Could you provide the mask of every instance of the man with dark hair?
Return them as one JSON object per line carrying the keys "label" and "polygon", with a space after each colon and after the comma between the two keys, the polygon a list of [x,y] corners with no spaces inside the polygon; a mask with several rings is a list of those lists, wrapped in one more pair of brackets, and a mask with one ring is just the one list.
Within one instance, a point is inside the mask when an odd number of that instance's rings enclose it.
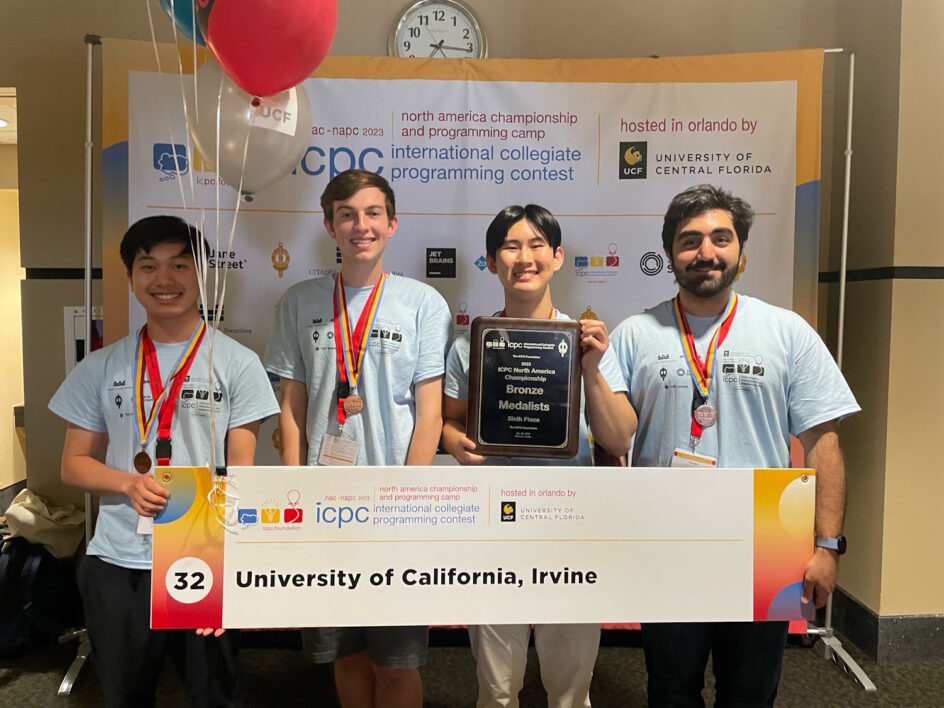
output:
{"label": "man with dark hair", "polygon": [[[281,378],[281,458],[284,465],[429,465],[435,455],[442,427],[441,402],[445,352],[451,336],[451,317],[444,299],[429,285],[384,272],[383,254],[398,225],[393,192],[384,178],[361,169],[339,173],[327,186],[322,197],[325,229],[341,251],[341,271],[337,276],[307,280],[290,287],[278,304],[273,332],[264,359],[267,369]],[[426,660],[428,627],[358,627],[308,629],[303,634],[316,662],[334,662],[335,679],[342,706],[422,706],[422,685],[417,667]]]}
{"label": "man with dark hair", "polygon": [[[837,422],[860,409],[834,361],[816,332],[799,315],[732,291],[754,214],[748,203],[717,187],[701,184],[674,197],[664,219],[663,244],[679,285],[677,296],[619,324],[612,334],[612,344],[639,420],[632,456],[634,466],[652,467],[681,466],[748,468],[790,467],[790,434],[798,436],[805,453],[805,464],[816,470],[815,552],[805,568],[801,602],[822,607],[835,584],[839,556],[846,548],[841,535],[844,497],[844,467],[837,436]],[[650,706],[704,706],[701,694],[708,657],[712,656],[717,705],[772,706],[777,694],[788,626],[786,622],[750,623],[681,623],[643,624]],[[665,356],[690,374],[691,388],[664,386],[659,371],[666,368]],[[722,378],[724,369],[736,372]]]}
{"label": "man with dark hair", "polygon": [[[581,321],[581,360],[583,380],[578,454],[570,460],[487,458],[475,453],[475,443],[466,436],[468,401],[470,341],[468,333],[458,338],[450,349],[446,367],[443,439],[444,448],[462,464],[593,465],[584,407],[596,442],[617,457],[627,453],[636,421],[609,344],[605,323],[594,320]],[[543,206],[508,206],[495,217],[486,231],[487,266],[498,278],[504,292],[504,307],[499,316],[540,319],[570,319],[551,304],[550,280],[564,262],[560,227],[556,218]],[[600,628],[599,624],[539,624],[534,626],[534,641],[540,662],[541,674],[550,708],[568,708],[590,705],[589,688],[599,645]],[[523,684],[531,628],[530,624],[469,626],[471,646],[476,662],[478,685],[478,708],[518,705],[518,696]]]}
{"label": "man with dark hair", "polygon": [[[257,356],[222,333],[207,328],[198,311],[199,287],[193,252],[207,248],[200,232],[177,217],[157,216],[138,220],[125,234],[120,249],[132,291],[147,315],[143,329],[89,355],[73,370],[48,404],[50,409],[68,422],[62,457],[62,481],[101,497],[95,532],[78,573],[94,660],[108,706],[154,705],[157,682],[165,654],[172,654],[185,682],[192,706],[224,706],[235,701],[235,635],[201,637],[190,631],[150,631],[151,533],[153,518],[165,507],[169,493],[154,480],[154,465],[208,466],[212,440],[217,465],[252,465],[260,421],[279,411],[272,388]],[[191,406],[177,405],[189,389],[190,397],[200,402],[199,392],[207,393],[204,401]],[[214,406],[215,430],[210,429],[210,406]],[[106,448],[104,464],[96,458],[103,444]]]}
{"label": "man with dark hair", "polygon": [[189,255],[193,260],[198,260],[197,251],[202,251],[202,257],[207,258],[209,251],[208,245],[198,229],[175,216],[159,215],[141,219],[133,224],[126,232],[119,247],[120,256],[127,272],[130,276],[135,258],[142,252],[148,254],[158,244],[178,244],[182,247],[180,251],[181,255]]}
{"label": "man with dark hair", "polygon": [[733,229],[742,250],[748,238],[755,214],[750,205],[740,198],[716,186],[705,184],[682,192],[672,200],[664,217],[662,232],[663,249],[667,254],[671,254],[675,237],[679,223],[705,212],[713,210],[727,211],[730,215]]}

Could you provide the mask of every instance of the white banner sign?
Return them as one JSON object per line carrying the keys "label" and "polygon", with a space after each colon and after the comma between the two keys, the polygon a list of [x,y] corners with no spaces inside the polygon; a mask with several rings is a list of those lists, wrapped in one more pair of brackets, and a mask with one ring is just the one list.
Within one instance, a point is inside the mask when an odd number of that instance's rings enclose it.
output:
{"label": "white banner sign", "polygon": [[[173,502],[154,526],[154,626],[288,627],[311,626],[660,621],[740,621],[801,618],[801,570],[811,555],[815,479],[803,470],[723,470],[488,467],[478,468],[233,468],[228,486],[229,519],[237,528],[224,534],[203,494],[184,491],[210,484],[205,470],[173,469],[165,480]],[[198,538],[209,528],[218,540],[202,544]]]}

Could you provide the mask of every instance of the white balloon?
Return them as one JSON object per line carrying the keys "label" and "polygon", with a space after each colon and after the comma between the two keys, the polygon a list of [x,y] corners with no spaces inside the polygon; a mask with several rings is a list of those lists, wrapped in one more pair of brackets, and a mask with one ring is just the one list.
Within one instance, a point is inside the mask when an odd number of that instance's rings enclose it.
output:
{"label": "white balloon", "polygon": [[[188,89],[188,127],[198,149],[207,163],[216,168],[220,176],[235,188],[239,187],[242,172],[242,193],[254,194],[274,183],[290,172],[299,162],[309,143],[311,127],[311,110],[307,95],[302,85],[266,98],[254,97],[244,92],[226,75],[215,61],[208,59],[196,72],[197,104],[193,99],[193,86]],[[217,108],[219,108],[219,159],[216,159],[217,141]],[[243,169],[243,157],[248,132],[249,142]]]}

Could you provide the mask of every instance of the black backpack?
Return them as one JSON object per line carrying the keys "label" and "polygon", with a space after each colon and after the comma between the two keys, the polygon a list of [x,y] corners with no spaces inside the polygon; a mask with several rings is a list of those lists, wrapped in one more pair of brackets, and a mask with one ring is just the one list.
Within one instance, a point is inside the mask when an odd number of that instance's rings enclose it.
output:
{"label": "black backpack", "polygon": [[42,545],[32,544],[19,536],[7,540],[0,552],[0,659],[18,656],[54,640],[67,629],[81,625],[81,602],[75,577],[75,567],[71,559],[56,560]]}

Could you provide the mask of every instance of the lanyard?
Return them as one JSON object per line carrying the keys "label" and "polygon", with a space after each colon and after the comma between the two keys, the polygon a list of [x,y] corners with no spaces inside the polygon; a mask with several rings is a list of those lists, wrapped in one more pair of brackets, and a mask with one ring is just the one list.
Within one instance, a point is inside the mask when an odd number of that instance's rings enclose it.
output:
{"label": "lanyard", "polygon": [[686,361],[695,386],[693,393],[691,433],[693,447],[700,440],[704,428],[713,425],[717,418],[717,410],[709,403],[715,380],[717,351],[729,333],[736,313],[738,300],[736,293],[732,290],[722,321],[711,337],[704,362],[699,356],[692,333],[678,295],[673,301],[676,324]]}
{"label": "lanyard", "polygon": [[[206,331],[206,324],[202,319],[193,331],[168,380],[169,388],[163,385],[155,346],[147,332],[147,324],[140,330],[136,350],[134,373],[135,418],[138,441],[143,452],[157,421],[158,435],[156,451],[157,465],[169,466],[171,456],[170,433],[173,416],[179,394]],[[146,373],[152,397],[151,410],[146,416],[143,385]]]}
{"label": "lanyard", "polygon": [[363,408],[363,401],[357,393],[357,386],[373,322],[379,309],[387,276],[382,273],[380,278],[373,288],[361,312],[353,332],[351,330],[343,282],[341,274],[336,279],[334,291],[334,327],[337,363],[340,381],[339,385],[337,409],[337,418],[339,426],[343,426],[348,414],[358,414]]}

